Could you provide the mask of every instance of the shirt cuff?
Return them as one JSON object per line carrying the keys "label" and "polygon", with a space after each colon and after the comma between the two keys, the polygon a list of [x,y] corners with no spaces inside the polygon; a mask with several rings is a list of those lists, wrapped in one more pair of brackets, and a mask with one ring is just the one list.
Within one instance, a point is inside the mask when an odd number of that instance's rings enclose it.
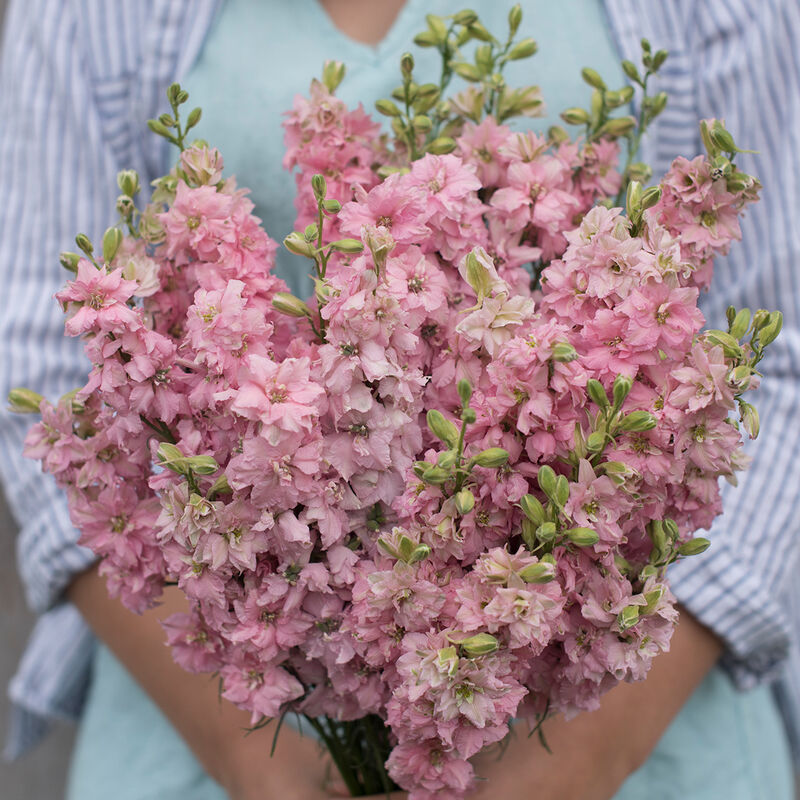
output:
{"label": "shirt cuff", "polygon": [[668,573],[672,590],[681,605],[696,619],[720,638],[726,648],[720,663],[728,671],[739,690],[745,690],[778,678],[791,650],[792,628],[786,610],[777,588],[726,541],[717,541],[711,536],[712,546],[703,554],[685,559],[671,566]]}
{"label": "shirt cuff", "polygon": [[8,695],[12,703],[3,757],[7,760],[17,758],[38,743],[47,733],[54,719],[76,720],[80,715],[88,692],[95,639],[77,609],[69,603],[63,603],[42,615],[34,627],[15,675],[8,688]]}

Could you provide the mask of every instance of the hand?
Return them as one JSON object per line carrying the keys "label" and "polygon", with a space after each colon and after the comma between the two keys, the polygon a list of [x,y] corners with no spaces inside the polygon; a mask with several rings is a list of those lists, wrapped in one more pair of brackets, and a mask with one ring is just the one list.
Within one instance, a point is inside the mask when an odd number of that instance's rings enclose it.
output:
{"label": "hand", "polygon": [[249,743],[239,754],[230,759],[226,788],[231,800],[327,800],[329,796],[324,784],[333,767],[318,741],[302,735],[288,725],[284,725],[279,734],[274,754],[270,757],[273,733],[269,728],[262,732],[266,735],[253,734],[251,738],[258,743],[256,753]]}
{"label": "hand", "polygon": [[[716,637],[683,611],[669,652],[657,657],[646,681],[631,684],[623,683],[604,695],[598,711],[582,714],[570,721],[557,716],[543,724],[543,731],[552,755],[544,750],[535,736],[528,738],[525,724],[517,725],[502,755],[499,747],[491,748],[472,759],[479,781],[467,800],[511,800],[535,797],[539,800],[609,800],[629,775],[643,764],[667,727],[717,660],[722,648]],[[333,797],[347,796],[346,791],[330,792]],[[405,793],[397,793],[391,798],[406,798]],[[386,795],[376,795],[370,800],[378,800]]]}
{"label": "hand", "polygon": [[567,721],[562,717],[555,717],[544,724],[543,732],[552,754],[540,747],[536,736],[528,738],[526,726],[520,725],[512,735],[505,753],[498,759],[499,748],[481,754],[472,760],[481,779],[468,800],[491,800],[535,797],[539,800],[610,800],[629,775],[644,763],[669,725],[719,657],[722,647],[714,635],[683,611],[669,651],[657,657],[645,681],[617,686],[603,697],[599,709]]}
{"label": "hand", "polygon": [[186,608],[186,597],[174,586],[165,591],[162,604],[138,617],[108,596],[104,581],[94,568],[75,579],[68,594],[95,632],[110,648],[142,687],[158,705],[187,743],[210,776],[225,788],[232,800],[326,800],[328,794],[323,788],[328,765],[317,741],[301,735],[287,724],[281,728],[274,756],[270,757],[274,728],[270,726],[246,736],[246,729],[250,727],[250,714],[219,698],[217,683],[207,675],[187,673],[173,661],[169,648],[164,646],[165,635],[159,620]]}

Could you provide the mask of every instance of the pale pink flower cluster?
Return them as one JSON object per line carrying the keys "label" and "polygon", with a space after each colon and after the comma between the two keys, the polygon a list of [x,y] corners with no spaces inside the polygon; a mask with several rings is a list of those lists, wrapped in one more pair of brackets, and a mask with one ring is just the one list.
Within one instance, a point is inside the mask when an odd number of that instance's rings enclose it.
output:
{"label": "pale pink flower cluster", "polygon": [[[736,215],[750,196],[732,195],[711,178],[706,160],[678,160],[662,183],[662,201],[647,213],[637,236],[620,210],[594,204],[620,188],[615,142],[565,143],[554,149],[534,134],[517,134],[489,119],[465,130],[455,154],[424,157],[380,183],[371,170],[377,126],[316,84],[310,100],[298,100],[287,121],[288,166],[298,166],[300,228],[317,217],[310,175],[326,174],[330,195],[346,203],[328,227],[366,242],[362,255],[334,255],[310,312],[326,325],[321,340],[303,318],[289,322],[271,304],[282,283],[270,274],[275,246],[252,215],[252,205],[231,180],[219,181],[219,153],[193,154],[172,200],[159,216],[164,241],[153,249],[127,239],[112,264],[79,262],[77,276],[58,297],[68,314],[67,333],[84,336],[92,367],[86,387],[56,406],[42,403],[43,421],[28,436],[27,451],[66,488],[82,541],[100,556],[111,590],[136,611],[155,603],[165,582],[176,582],[190,600],[191,612],[166,624],[175,659],[188,670],[220,673],[224,696],[252,713],[254,721],[289,711],[346,720],[379,714],[391,728],[390,775],[416,799],[464,795],[473,780],[470,757],[506,735],[511,718],[595,708],[602,693],[620,681],[643,678],[653,656],[667,648],[677,613],[662,570],[653,568],[652,521],[674,520],[682,543],[721,512],[717,480],[743,466],[740,434],[731,419],[736,391],[729,357],[701,333],[698,287],[706,285],[711,256],[739,235]],[[450,448],[429,431],[424,413],[434,408],[460,428],[465,406],[456,386],[467,380],[476,421],[465,426],[464,458],[502,447],[509,456],[499,467],[475,465],[463,483],[475,505],[459,507],[452,483],[422,480],[419,462],[446,464]],[[598,380],[610,396],[619,375],[633,382],[619,415],[648,411],[656,426],[618,430],[597,459],[586,447],[600,410],[586,388]],[[559,529],[596,532],[594,544],[537,530],[541,546],[531,546],[525,496],[549,503],[539,484],[550,467],[567,488],[558,505]],[[541,292],[533,293],[525,263],[544,264]],[[174,444],[181,457],[164,458],[163,442]]]}

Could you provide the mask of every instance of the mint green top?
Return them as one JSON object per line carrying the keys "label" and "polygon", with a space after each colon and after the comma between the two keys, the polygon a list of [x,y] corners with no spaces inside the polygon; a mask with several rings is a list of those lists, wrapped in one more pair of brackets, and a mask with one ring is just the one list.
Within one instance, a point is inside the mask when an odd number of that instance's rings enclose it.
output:
{"label": "mint green top", "polygon": [[[509,2],[469,2],[449,0],[408,0],[384,40],[376,47],[358,43],[337,30],[317,0],[226,0],[214,23],[198,60],[182,82],[190,93],[192,104],[203,107],[203,119],[195,132],[222,150],[227,174],[235,174],[240,185],[251,188],[251,196],[269,234],[279,242],[294,228],[294,177],[282,169],[283,145],[282,113],[291,107],[294,95],[307,93],[311,79],[320,75],[324,60],[334,59],[345,62],[348,74],[336,93],[351,107],[360,102],[372,112],[375,100],[386,96],[400,83],[399,60],[403,52],[412,51],[416,61],[415,75],[423,82],[439,78],[439,54],[433,49],[421,49],[412,44],[413,36],[425,29],[425,13],[451,14],[467,6],[475,9],[488,28],[498,36],[506,35]],[[612,88],[620,88],[625,82],[600,0],[528,0],[521,3],[524,13],[519,37],[532,36],[539,43],[539,52],[531,59],[510,63],[505,71],[510,86],[540,85],[548,112],[546,117],[513,121],[513,126],[543,131],[559,121],[560,110],[575,105],[587,105],[591,90],[579,77],[583,66],[592,66],[600,72]],[[280,249],[277,271],[301,297],[310,293],[305,277],[307,262]],[[457,91],[462,88],[455,79],[450,87]]]}

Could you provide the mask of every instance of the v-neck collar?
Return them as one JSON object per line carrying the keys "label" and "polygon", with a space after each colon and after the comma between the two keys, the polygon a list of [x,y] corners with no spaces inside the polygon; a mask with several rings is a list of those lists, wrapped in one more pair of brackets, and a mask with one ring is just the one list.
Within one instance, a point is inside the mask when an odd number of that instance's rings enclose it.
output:
{"label": "v-neck collar", "polygon": [[372,45],[357,41],[338,29],[330,16],[318,0],[305,0],[310,7],[309,14],[323,34],[338,41],[338,47],[344,55],[345,50],[352,55],[342,59],[378,63],[388,54],[396,50],[400,42],[408,40],[410,46],[409,28],[414,24],[423,25],[424,15],[419,11],[425,7],[421,0],[406,0],[386,34],[378,44]]}

